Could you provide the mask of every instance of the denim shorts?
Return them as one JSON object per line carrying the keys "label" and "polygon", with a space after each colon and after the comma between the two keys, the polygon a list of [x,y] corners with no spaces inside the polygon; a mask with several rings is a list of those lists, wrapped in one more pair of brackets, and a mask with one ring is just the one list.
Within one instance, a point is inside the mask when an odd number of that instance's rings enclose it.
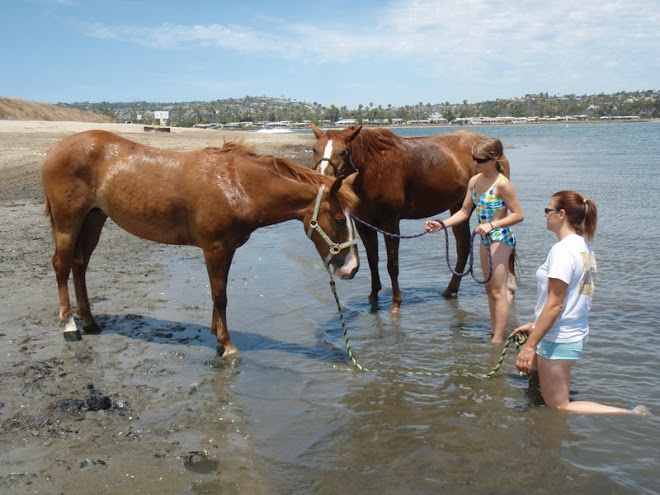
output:
{"label": "denim shorts", "polygon": [[550,360],[578,360],[582,352],[588,337],[586,337],[578,342],[564,343],[549,342],[542,340],[538,343],[536,352],[538,356]]}

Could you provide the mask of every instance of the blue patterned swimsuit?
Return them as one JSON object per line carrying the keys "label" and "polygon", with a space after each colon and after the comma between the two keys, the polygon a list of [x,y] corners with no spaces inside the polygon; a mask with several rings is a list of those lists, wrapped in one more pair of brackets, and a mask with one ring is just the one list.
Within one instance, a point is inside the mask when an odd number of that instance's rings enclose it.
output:
{"label": "blue patterned swimsuit", "polygon": [[[494,196],[494,186],[501,180],[502,176],[495,180],[491,187],[478,198],[476,191],[476,185],[481,174],[479,174],[472,192],[472,198],[476,208],[477,217],[480,224],[491,222],[494,215],[499,211],[507,208],[503,199]],[[495,228],[486,236],[481,239],[485,247],[489,247],[492,242],[504,242],[513,249],[515,248],[515,237],[510,227]]]}

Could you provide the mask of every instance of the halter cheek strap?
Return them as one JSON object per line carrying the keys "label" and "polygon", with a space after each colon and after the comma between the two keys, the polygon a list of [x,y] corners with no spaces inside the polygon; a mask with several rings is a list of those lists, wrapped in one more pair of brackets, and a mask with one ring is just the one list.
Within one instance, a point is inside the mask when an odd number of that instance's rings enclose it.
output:
{"label": "halter cheek strap", "polygon": [[324,260],[325,267],[328,267],[331,259],[342,250],[353,245],[357,244],[357,239],[353,239],[340,244],[333,242],[330,238],[317,222],[321,202],[325,188],[325,185],[321,185],[316,199],[314,211],[307,232],[307,237],[311,240],[313,232],[316,231],[325,240],[329,247],[329,251]]}

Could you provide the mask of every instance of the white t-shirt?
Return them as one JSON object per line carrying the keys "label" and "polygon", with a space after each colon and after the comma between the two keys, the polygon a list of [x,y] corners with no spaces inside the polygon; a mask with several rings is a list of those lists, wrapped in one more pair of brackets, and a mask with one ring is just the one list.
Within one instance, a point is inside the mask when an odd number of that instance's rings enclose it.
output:
{"label": "white t-shirt", "polygon": [[544,335],[544,340],[551,342],[564,343],[577,342],[585,338],[589,332],[588,315],[595,286],[596,272],[596,264],[595,255],[582,236],[575,234],[571,234],[555,244],[550,251],[546,261],[536,272],[537,288],[537,302],[535,308],[535,320],[537,320],[548,297],[548,278],[558,279],[568,284],[568,288],[562,311],[549,331]]}

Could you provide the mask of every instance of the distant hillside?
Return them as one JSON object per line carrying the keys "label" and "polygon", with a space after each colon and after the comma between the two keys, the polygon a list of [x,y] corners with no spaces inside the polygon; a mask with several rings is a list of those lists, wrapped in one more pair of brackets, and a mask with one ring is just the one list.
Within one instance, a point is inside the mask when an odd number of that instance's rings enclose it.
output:
{"label": "distant hillside", "polygon": [[30,120],[53,121],[64,121],[109,123],[114,122],[114,118],[103,114],[78,109],[43,103],[30,102],[24,100],[0,97],[0,120]]}

